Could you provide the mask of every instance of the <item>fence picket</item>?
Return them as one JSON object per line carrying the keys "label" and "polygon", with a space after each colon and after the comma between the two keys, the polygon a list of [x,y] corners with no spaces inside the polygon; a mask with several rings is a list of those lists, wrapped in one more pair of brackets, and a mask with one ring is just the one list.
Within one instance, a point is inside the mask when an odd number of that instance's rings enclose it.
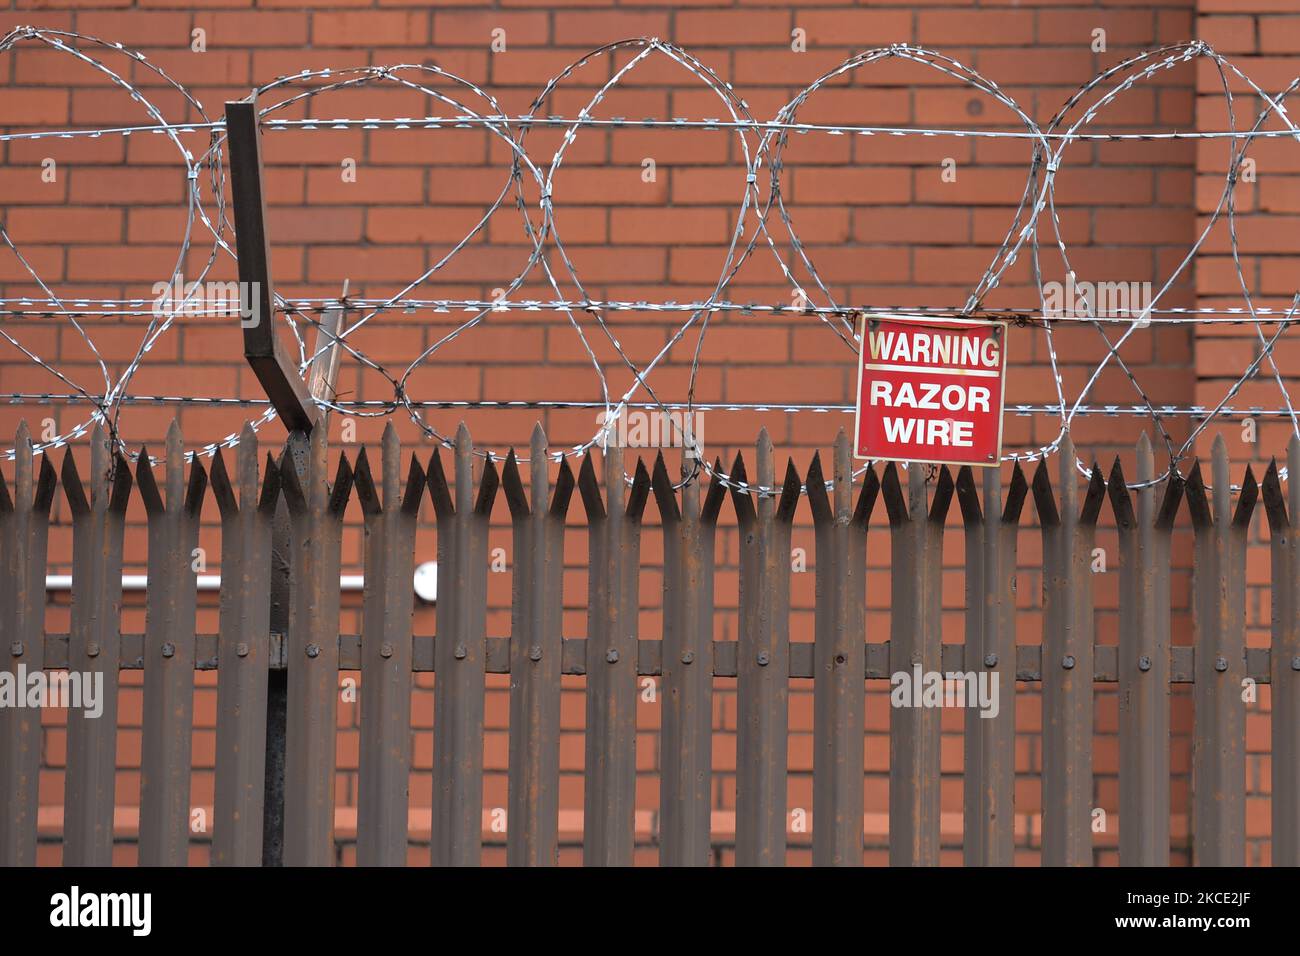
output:
{"label": "fence picket", "polygon": [[939,862],[940,814],[940,709],[921,705],[922,683],[928,675],[941,672],[941,568],[944,525],[955,487],[947,466],[940,469],[933,501],[927,504],[926,465],[914,462],[908,465],[908,491],[905,498],[898,477],[898,468],[892,461],[885,469],[881,490],[890,519],[894,572],[891,576],[891,634],[889,653],[892,704],[895,689],[894,675],[903,675],[911,684],[911,700],[891,709],[890,729],[889,836],[891,865],[936,866]]}
{"label": "fence picket", "polygon": [[200,512],[207,485],[207,473],[196,458],[192,463],[186,485],[182,436],[177,422],[173,419],[166,440],[165,500],[160,493],[147,450],[142,449],[137,464],[137,483],[148,517],[148,590],[145,640],[139,850],[141,866],[181,866],[187,862],[190,830],[190,783],[193,715],[197,581],[194,559],[198,541]]}
{"label": "fence picket", "polygon": [[339,647],[337,641],[340,603],[339,581],[343,514],[354,479],[346,454],[341,453],[334,484],[328,482],[328,444],[324,426],[312,431],[307,465],[302,476],[286,451],[279,468],[291,518],[292,541],[290,614],[287,644],[288,698],[286,715],[284,809],[284,864],[292,866],[326,866],[335,863],[334,816]]}
{"label": "fence picket", "polygon": [[983,507],[980,502],[971,467],[963,467],[956,482],[956,491],[963,516],[965,533],[967,606],[964,663],[966,673],[996,675],[996,714],[988,717],[968,700],[965,721],[964,818],[963,860],[969,866],[1010,866],[1014,861],[1014,809],[1016,706],[1016,644],[1015,613],[1017,554],[1019,522],[1028,487],[1018,461],[1014,467],[1004,507],[1001,497],[1001,477],[997,468],[983,469]]}
{"label": "fence picket", "polygon": [[[716,461],[715,475],[701,504],[700,481],[692,481],[682,488],[680,506],[661,453],[657,458],[651,480],[663,523],[664,561],[663,709],[661,726],[660,863],[664,866],[705,866],[711,862],[713,850],[710,837],[712,792],[714,565],[717,521],[727,489],[716,477],[722,462]],[[683,466],[684,477],[688,472],[688,461]]]}
{"label": "fence picket", "polygon": [[1155,503],[1154,461],[1149,437],[1143,432],[1136,449],[1137,507],[1134,511],[1118,456],[1110,473],[1109,492],[1117,521],[1120,550],[1119,716],[1120,724],[1120,861],[1122,865],[1168,866],[1170,850],[1170,589],[1170,554],[1172,525],[1182,496],[1182,479],[1176,475],[1167,484],[1158,510]]}
{"label": "fence picket", "polygon": [[548,483],[546,436],[538,423],[530,441],[531,503],[525,490],[512,450],[503,471],[502,486],[512,515],[515,564],[512,601],[510,714],[507,861],[512,866],[556,865],[558,858],[560,723],[564,546],[565,520],[574,488],[574,478],[567,461],[561,461],[553,494]]}
{"label": "fence picket", "polygon": [[427,484],[424,471],[412,455],[403,492],[401,481],[401,445],[390,420],[382,437],[382,489],[376,488],[364,447],[358,454],[355,470],[356,491],[365,519],[365,585],[363,603],[360,715],[361,736],[358,775],[358,814],[357,861],[362,866],[404,866],[407,857],[412,665],[411,625],[414,602],[412,587],[416,522]]}
{"label": "fence picket", "polygon": [[630,488],[625,487],[623,449],[611,443],[603,451],[605,501],[601,495],[590,456],[585,457],[577,482],[587,512],[590,560],[588,631],[586,647],[586,719],[583,860],[587,866],[630,866],[634,859],[635,758],[638,652],[637,635],[640,529],[649,489],[649,476],[640,458]]}
{"label": "fence picket", "polygon": [[[736,864],[742,866],[779,866],[785,864],[788,748],[790,549],[793,515],[800,496],[801,483],[792,463],[788,461],[784,484],[776,487],[773,445],[766,429],[761,430],[757,444],[755,501],[747,488],[731,488],[740,532],[740,602],[737,678]],[[736,481],[747,485],[743,456],[738,454],[731,474]]]}
{"label": "fence picket", "polygon": [[64,456],[61,479],[72,513],[74,539],[72,617],[68,659],[68,671],[98,680],[102,676],[103,712],[92,718],[80,707],[68,708],[67,772],[65,777],[63,862],[65,866],[108,866],[112,861],[120,640],[121,576],[126,508],[132,482],[127,460],[111,449],[102,424],[96,423],[90,443],[89,497],[77,469],[71,449]]}
{"label": "fence picket", "polygon": [[218,647],[217,724],[212,865],[255,866],[262,863],[268,678],[270,650],[271,555],[272,525],[280,491],[280,472],[271,455],[267,455],[259,498],[258,441],[252,426],[246,423],[241,433],[237,462],[238,498],[219,449],[214,456],[211,471],[212,488],[222,516],[222,571]]}
{"label": "fence picket", "polygon": [[1192,765],[1193,863],[1198,866],[1240,866],[1245,864],[1245,705],[1240,691],[1245,673],[1245,537],[1259,488],[1248,465],[1235,513],[1232,509],[1229,466],[1225,441],[1218,435],[1212,449],[1212,490],[1205,487],[1199,461],[1194,464],[1186,487],[1195,533],[1194,593],[1193,606],[1196,631]]}
{"label": "fence picket", "polygon": [[[45,665],[43,624],[45,601],[45,575],[50,511],[58,480],[48,455],[41,455],[39,475],[34,478],[34,453],[26,421],[19,424],[15,439],[15,474],[12,500],[0,471],[0,652],[4,672],[14,675],[15,686],[23,686],[17,679],[22,664],[28,673],[39,673]],[[0,707],[0,866],[34,866],[36,861],[37,809],[41,746],[40,710],[23,707]]]}
{"label": "fence picket", "polygon": [[869,518],[879,487],[875,470],[867,468],[856,507],[853,502],[851,447],[842,429],[834,444],[833,488],[828,495],[819,454],[814,456],[805,484],[815,526],[816,556],[816,591],[814,669],[813,861],[815,865],[861,866],[863,854],[865,690],[865,616],[866,548]]}
{"label": "fence picket", "polygon": [[480,862],[482,837],[483,745],[486,639],[487,535],[490,512],[500,483],[496,467],[490,457],[484,465],[477,502],[474,497],[472,441],[463,422],[455,438],[455,497],[454,504],[437,452],[431,460],[427,475],[438,521],[439,612],[435,656],[435,684],[432,865],[473,866]]}
{"label": "fence picket", "polygon": [[1093,766],[1092,762],[1094,645],[1093,583],[1091,567],[1096,522],[1107,487],[1095,462],[1083,502],[1079,505],[1077,489],[1077,457],[1069,435],[1061,443],[1058,465],[1060,506],[1054,500],[1046,462],[1040,461],[1033,480],[1033,490],[1042,528],[1044,563],[1044,626],[1042,660],[1043,784],[1043,864],[1050,866],[1083,866],[1092,864]]}

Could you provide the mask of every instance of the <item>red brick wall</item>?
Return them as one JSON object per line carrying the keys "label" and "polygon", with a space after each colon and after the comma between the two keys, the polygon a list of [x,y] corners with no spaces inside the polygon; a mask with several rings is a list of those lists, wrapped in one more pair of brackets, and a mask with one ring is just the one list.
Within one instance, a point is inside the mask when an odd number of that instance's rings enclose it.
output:
{"label": "red brick wall", "polygon": [[[936,48],[992,78],[1040,124],[1097,72],[1139,51],[1201,35],[1274,92],[1293,78],[1299,19],[1279,0],[1123,4],[803,3],[510,2],[497,5],[335,0],[309,9],[292,2],[97,0],[85,3],[18,3],[3,24],[28,24],[98,35],[140,50],[198,96],[211,117],[255,84],[304,69],[430,62],[485,88],[509,114],[523,113],[547,80],[596,45],[632,35],[678,42],[733,86],[760,120],[855,51],[901,41]],[[781,183],[797,232],[839,302],[880,305],[961,304],[996,252],[1024,188],[1031,148],[1024,140],[807,135],[791,139]],[[287,295],[335,295],[346,278],[354,295],[389,295],[441,258],[503,187],[509,153],[483,131],[350,131],[268,133],[265,145],[276,285]],[[658,301],[707,296],[716,282],[744,186],[744,160],[732,132],[582,129],[555,178],[556,226],[592,297]],[[13,239],[60,294],[143,297],[172,270],[185,222],[184,167],[162,136],[7,143],[0,173],[0,203]],[[1055,189],[1062,231],[1080,278],[1161,283],[1181,261],[1220,190],[1227,154],[1221,142],[1080,143],[1069,149]],[[501,313],[441,351],[407,383],[414,399],[599,399],[598,383],[565,316],[541,312]],[[818,321],[722,314],[711,325],[694,394],[697,401],[846,403],[852,395],[851,353]],[[798,116],[803,122],[998,128],[1013,119],[1004,107],[922,66],[885,62],[815,92]],[[28,42],[0,57],[7,86],[3,123],[45,128],[142,123],[142,109],[82,64]],[[1179,326],[1135,333],[1122,351],[1154,402],[1209,403],[1252,358],[1251,329]],[[1239,191],[1247,272],[1271,306],[1294,293],[1298,161],[1294,142],[1257,143],[1259,182]],[[232,324],[188,318],[159,340],[131,387],[136,394],[259,396]],[[1094,128],[1121,131],[1226,128],[1213,95],[1218,80],[1204,62],[1163,72],[1102,111]],[[509,203],[420,297],[488,297],[521,270],[529,251],[519,213]],[[719,99],[681,67],[658,56],[627,75],[593,116],[724,117]],[[802,469],[850,417],[716,412],[706,416],[705,452],[728,459],[765,424]],[[375,320],[352,340],[365,354],[398,371],[462,319],[459,315],[391,312]],[[595,412],[476,411],[465,416],[477,441],[498,450],[521,443],[538,416],[557,447],[590,438]],[[287,116],[419,116],[452,112],[407,90],[373,87],[329,93]],[[867,746],[870,861],[883,859],[888,760],[888,717],[883,684],[871,686]],[[1225,239],[1216,234],[1162,305],[1238,304]],[[1022,860],[1036,860],[1040,714],[1032,691],[1020,704],[1017,811],[1029,815]],[[1013,329],[1008,402],[1056,401],[1042,330]],[[92,356],[64,321],[24,322],[19,339],[78,381],[97,382]],[[1267,717],[1250,717],[1251,862],[1267,861]],[[811,806],[811,692],[791,695],[790,807]],[[490,678],[485,807],[505,806],[506,682]],[[960,860],[961,720],[949,713],[943,754],[946,861]],[[576,680],[564,703],[562,806],[581,810],[583,696]],[[1132,448],[1141,419],[1088,417],[1072,430],[1082,454],[1104,463]],[[730,300],[788,304],[792,289],[761,247],[729,286]],[[1055,338],[1070,399],[1107,351],[1093,329],[1060,329]],[[622,53],[579,68],[538,111],[572,116],[630,55]],[[1113,692],[1098,698],[1097,804],[1115,813],[1118,763]],[[1029,526],[1021,537],[1020,642],[1040,639],[1039,533]],[[611,314],[621,345],[641,364],[668,340],[672,322],[650,311]],[[888,544],[878,512],[869,561],[869,640],[888,635]],[[716,808],[734,808],[734,695],[719,682]],[[585,633],[585,541],[578,521],[566,545],[565,635]],[[1174,808],[1177,846],[1186,847],[1189,699],[1177,692]],[[428,808],[432,695],[416,693],[412,807]],[[119,806],[138,801],[139,696],[131,690],[124,705]],[[960,535],[951,533],[945,553],[945,641],[961,641],[964,603]],[[720,534],[719,638],[735,637],[737,543],[730,523]],[[642,636],[658,636],[662,548],[652,527],[643,542]],[[639,807],[657,806],[657,706],[641,705]],[[235,432],[247,411],[185,407],[178,415],[191,445]],[[67,390],[0,342],[0,392]],[[143,326],[138,319],[89,326],[101,354],[116,367],[133,355]],[[684,400],[695,339],[689,335],[650,380],[661,400]],[[342,707],[338,799],[356,805],[357,713]],[[121,418],[128,441],[158,443],[172,409],[132,405]],[[1028,254],[1022,254],[987,305],[1036,306]],[[338,386],[345,398],[390,399],[391,386],[346,357]],[[205,675],[196,709],[195,764],[211,767],[215,688]],[[1057,435],[1050,417],[1007,417],[1008,447],[1036,447]],[[1251,642],[1267,642],[1266,562],[1252,554]],[[1176,640],[1190,644],[1189,550],[1176,548]],[[41,802],[61,802],[63,730],[51,723]],[[123,67],[170,120],[197,117],[137,65]],[[0,408],[0,430],[9,433],[20,414],[70,428],[84,408]],[[811,639],[812,573],[793,576],[794,638]],[[1115,642],[1115,573],[1097,577],[1098,639]],[[509,633],[510,574],[491,575],[490,634]],[[631,380],[593,323],[584,323],[617,395]],[[1138,396],[1112,365],[1090,399],[1129,405]],[[1256,445],[1232,444],[1241,461],[1282,451],[1286,428],[1265,426]],[[62,504],[51,534],[51,561],[66,569],[72,533]],[[33,292],[12,254],[0,255],[4,295]],[[127,564],[144,567],[143,510],[133,503]],[[537,129],[524,142],[544,171],[561,134]],[[345,570],[360,570],[361,540],[355,505],[344,541]],[[1044,279],[1064,277],[1049,229],[1042,228]],[[808,509],[800,506],[794,544],[815,560]],[[211,805],[211,770],[197,769],[193,803]],[[202,544],[219,554],[216,509],[208,503]],[[511,549],[505,508],[499,508],[491,546]],[[67,630],[66,594],[49,609],[48,629]],[[375,442],[382,420],[357,418],[357,441]],[[212,244],[196,241],[185,270],[197,275]],[[551,297],[536,271],[515,297]],[[1114,832],[1097,836],[1098,860],[1115,862]],[[1274,404],[1264,384],[1243,391],[1244,403]],[[144,629],[138,599],[124,616],[124,631]],[[768,223],[787,262],[792,252],[778,217]],[[434,609],[419,609],[415,632],[434,633]],[[356,603],[345,601],[343,632],[360,629]],[[450,434],[459,414],[434,411],[430,422]],[[416,560],[433,558],[434,535],[423,529]],[[393,417],[406,441],[421,442],[402,412]],[[207,53],[190,51],[192,29],[206,30]],[[56,183],[40,181],[44,157],[59,164]],[[491,30],[506,30],[507,51],[490,52]],[[201,610],[200,631],[216,631],[215,607]],[[342,159],[356,159],[356,183],[342,182]],[[791,51],[792,30],[806,30],[807,52]],[[942,181],[943,159],[957,160],[957,182]],[[1107,52],[1091,52],[1094,29],[1106,30]],[[641,178],[644,159],[656,160],[656,181]],[[268,444],[283,436],[278,422],[262,430]],[[194,133],[185,145],[202,152],[207,137]],[[1098,540],[1118,562],[1110,531]],[[211,276],[234,277],[227,258]],[[1256,112],[1241,100],[1239,127]]]}

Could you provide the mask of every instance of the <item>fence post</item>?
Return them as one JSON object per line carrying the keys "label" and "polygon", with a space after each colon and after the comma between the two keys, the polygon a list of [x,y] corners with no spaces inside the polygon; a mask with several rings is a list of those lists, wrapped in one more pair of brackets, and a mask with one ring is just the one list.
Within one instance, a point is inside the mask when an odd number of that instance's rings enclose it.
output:
{"label": "fence post", "polygon": [[1196,632],[1194,660],[1194,714],[1192,760],[1193,860],[1196,866],[1242,866],[1245,862],[1245,709],[1241,691],[1245,668],[1245,538],[1259,489],[1248,465],[1235,514],[1232,509],[1229,463],[1224,439],[1218,434],[1212,448],[1213,489],[1205,488],[1199,460],[1194,465],[1185,487],[1195,532],[1193,603]]}
{"label": "fence post", "polygon": [[792,461],[788,461],[783,487],[776,488],[772,441],[765,427],[758,437],[756,459],[756,487],[748,484],[742,455],[738,453],[732,471],[732,499],[737,513],[740,535],[740,607],[737,658],[737,697],[736,864],[740,866],[780,866],[785,864],[787,817],[790,544],[793,515],[799,500],[801,483]]}
{"label": "fence post", "polygon": [[870,514],[880,487],[874,470],[868,466],[855,509],[853,501],[853,465],[848,438],[842,429],[834,442],[833,488],[828,495],[819,453],[815,454],[807,476],[807,494],[815,525],[816,558],[814,676],[813,865],[861,866],[863,854],[865,687],[866,644],[865,621],[866,544]]}
{"label": "fence post", "polygon": [[1270,655],[1270,674],[1272,795],[1271,865],[1276,866],[1300,866],[1300,534],[1295,534],[1291,516],[1300,515],[1300,437],[1291,436],[1287,458],[1289,510],[1280,483],[1276,459],[1272,461],[1262,484],[1263,498],[1269,524],[1272,568],[1272,635]]}
{"label": "fence post", "polygon": [[454,505],[437,450],[429,462],[428,481],[437,516],[439,588],[438,633],[435,643],[435,676],[434,753],[431,859],[434,866],[476,866],[480,862],[482,835],[483,741],[486,639],[487,535],[492,505],[500,482],[494,462],[489,458],[484,466],[477,502],[474,497],[472,440],[463,422],[455,438],[455,498]]}
{"label": "fence post", "polygon": [[403,492],[401,482],[401,446],[391,420],[386,426],[382,438],[382,496],[375,484],[364,446],[358,453],[355,471],[356,490],[365,521],[365,564],[361,650],[360,735],[357,863],[362,866],[402,866],[407,859],[412,661],[411,625],[414,601],[410,582],[413,578],[416,520],[427,486],[425,473],[412,455]]}
{"label": "fence post", "polygon": [[514,866],[554,866],[558,861],[559,774],[564,548],[565,521],[574,486],[574,476],[566,460],[560,463],[553,496],[549,485],[546,437],[539,422],[530,441],[531,504],[512,449],[504,467],[502,485],[512,517],[515,552],[510,653],[510,721],[507,825],[507,864]]}
{"label": "fence post", "polygon": [[[286,449],[301,484],[305,477],[309,433],[328,416],[316,400],[332,397],[339,356],[339,330],[345,326],[346,301],[327,311],[317,329],[310,385],[303,381],[286,354],[274,327],[275,304],[261,147],[261,134],[255,94],[244,100],[226,102],[226,126],[241,301],[252,303],[252,322],[241,320],[245,358],[289,433]],[[263,866],[279,866],[283,862],[288,676],[284,655],[290,598],[291,519],[282,501],[273,520],[269,630],[278,635],[281,659],[268,678],[263,813]]]}
{"label": "fence post", "polygon": [[316,428],[312,434],[305,482],[301,482],[287,450],[280,463],[280,471],[292,526],[291,591],[288,636],[285,646],[288,675],[284,787],[284,863],[291,866],[330,865],[334,862],[334,804],[339,652],[338,642],[340,553],[343,515],[354,479],[345,453],[341,453],[334,485],[328,482],[329,449],[325,428]]}
{"label": "fence post", "polygon": [[955,486],[965,530],[967,604],[964,667],[968,674],[988,676],[997,705],[996,715],[986,716],[980,708],[970,706],[969,688],[965,721],[964,822],[963,859],[966,866],[1009,866],[1014,864],[1014,819],[1016,692],[1016,625],[1017,557],[1019,522],[1028,488],[1019,462],[1015,462],[1004,507],[999,468],[982,469],[983,503],[982,509],[970,466],[960,470]]}
{"label": "fence post", "polygon": [[109,866],[112,860],[120,640],[121,579],[125,513],[132,483],[128,462],[110,445],[101,422],[95,424],[90,445],[89,497],[82,482],[70,447],[64,457],[61,479],[73,516],[73,583],[71,629],[68,662],[69,672],[102,679],[103,712],[90,719],[81,708],[69,708],[63,856],[64,866]]}
{"label": "fence post", "polygon": [[250,424],[244,423],[237,453],[238,500],[220,449],[214,453],[210,480],[222,517],[222,567],[218,648],[216,757],[212,865],[254,866],[263,862],[264,792],[266,773],[270,633],[272,523],[280,497],[280,473],[269,453],[259,499],[258,440]]}
{"label": "fence post", "polygon": [[[661,772],[659,829],[661,866],[707,866],[711,861],[711,810],[713,703],[714,564],[717,520],[727,490],[715,475],[722,470],[720,459],[701,505],[699,481],[693,479],[683,486],[680,507],[661,452],[657,458],[651,480],[663,523],[664,567],[663,707],[661,725]],[[683,478],[689,475],[689,462],[683,462]]]}
{"label": "fence post", "polygon": [[[41,454],[39,476],[34,477],[34,453],[26,421],[19,423],[15,439],[15,474],[12,500],[0,471],[0,653],[5,671],[13,675],[18,687],[24,684],[18,677],[20,666],[28,673],[38,673],[44,668],[44,630],[45,584],[49,515],[58,480],[48,454]],[[9,707],[0,709],[0,866],[35,866],[39,775],[42,743],[40,709]]]}
{"label": "fence post", "polygon": [[144,674],[139,849],[140,866],[182,866],[187,863],[190,831],[190,776],[191,772],[197,582],[193,561],[198,541],[200,515],[208,477],[197,457],[191,462],[188,487],[185,478],[183,442],[178,423],[173,419],[166,438],[166,499],[160,493],[147,450],[142,447],[137,464],[137,484],[148,515],[148,580],[146,628],[143,653]]}
{"label": "fence post", "polygon": [[1170,554],[1172,525],[1182,498],[1183,482],[1176,470],[1167,484],[1158,511],[1155,503],[1154,462],[1150,440],[1144,431],[1136,444],[1137,509],[1135,513],[1118,455],[1109,478],[1109,493],[1117,522],[1120,551],[1120,630],[1118,656],[1120,761],[1119,846],[1121,866],[1168,866],[1170,849],[1170,651],[1171,647]]}
{"label": "fence post", "polygon": [[891,679],[891,706],[910,683],[912,693],[891,709],[890,731],[889,834],[891,866],[938,866],[940,842],[940,708],[922,705],[923,683],[933,674],[942,672],[941,637],[942,546],[944,525],[955,487],[948,467],[941,467],[933,501],[927,507],[926,464],[911,461],[908,466],[909,490],[904,498],[895,462],[886,467],[882,481],[882,494],[890,518],[893,562],[889,664]]}
{"label": "fence post", "polygon": [[271,521],[268,629],[272,640],[268,654],[269,673],[267,681],[264,753],[265,757],[263,811],[262,866],[274,867],[284,865],[284,810],[288,689],[288,666],[287,653],[290,612],[292,601],[292,522],[284,486],[286,471],[292,469],[300,485],[307,480],[310,439],[307,432],[293,431],[288,436],[276,467],[280,492],[277,496]]}
{"label": "fence post", "polygon": [[586,649],[587,729],[585,747],[584,826],[584,864],[590,866],[627,866],[633,863],[635,832],[635,756],[637,691],[639,550],[641,523],[649,491],[649,476],[640,458],[630,489],[625,485],[623,449],[610,442],[603,452],[606,504],[602,500],[590,454],[584,460],[577,482],[587,512],[590,560],[588,633]]}

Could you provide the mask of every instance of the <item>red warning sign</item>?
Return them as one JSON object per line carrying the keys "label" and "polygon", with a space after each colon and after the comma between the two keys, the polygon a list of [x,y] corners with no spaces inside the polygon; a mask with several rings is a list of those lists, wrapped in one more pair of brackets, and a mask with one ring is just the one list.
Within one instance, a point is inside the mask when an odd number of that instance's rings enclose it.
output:
{"label": "red warning sign", "polygon": [[1001,452],[1007,323],[979,320],[880,315],[864,317],[861,333],[856,429],[856,457],[882,461],[909,461],[995,467]]}

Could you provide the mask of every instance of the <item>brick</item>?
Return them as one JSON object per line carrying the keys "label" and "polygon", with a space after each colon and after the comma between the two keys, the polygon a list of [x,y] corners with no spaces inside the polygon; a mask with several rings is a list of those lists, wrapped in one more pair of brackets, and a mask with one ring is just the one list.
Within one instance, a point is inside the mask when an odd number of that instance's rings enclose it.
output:
{"label": "brick", "polygon": [[[1293,56],[1300,47],[1300,15],[1282,17],[1265,16],[1259,19],[1259,36],[1260,52],[1268,54],[1281,54],[1285,56]],[[1221,18],[1210,18],[1208,22],[1212,23]],[[1249,52],[1244,50],[1232,52]]]}
{"label": "brick", "polygon": [[978,11],[944,10],[940,11],[923,11],[918,13],[917,41],[924,45],[960,44],[966,46],[1013,46],[1033,41],[1033,19],[1022,14],[1009,17],[999,11]]}
{"label": "brick", "polygon": [[230,45],[264,47],[291,45],[295,46],[306,45],[308,38],[307,16],[298,12],[282,12],[242,11],[238,13],[217,12],[197,15],[195,19],[196,26],[207,26],[209,45]]}
{"label": "brick", "polygon": [[119,42],[128,47],[153,46],[177,46],[190,47],[192,16],[184,12],[114,12],[110,13],[84,12],[77,16],[77,32],[94,36],[113,42]]}
{"label": "brick", "polygon": [[3,111],[6,124],[16,126],[53,126],[67,123],[69,116],[70,95],[66,90],[48,89],[7,89]]}
{"label": "brick", "polygon": [[895,167],[859,167],[828,169],[798,169],[794,171],[793,188],[788,197],[799,204],[841,204],[864,205],[872,203],[905,200],[910,196],[911,170]]}
{"label": "brick", "polygon": [[676,19],[675,41],[684,44],[692,44],[711,47],[720,46],[788,45],[794,24],[789,11],[692,11],[679,12]]}
{"label": "brick", "polygon": [[342,177],[342,167],[326,170],[308,169],[307,182],[307,204],[340,204],[421,202],[424,197],[424,170],[366,167],[358,163],[355,182],[345,182]]}
{"label": "brick", "polygon": [[479,11],[456,11],[435,12],[433,20],[433,41],[439,45],[491,47],[492,30],[504,29],[506,38],[506,52],[498,55],[507,56],[512,46],[541,46],[550,42],[548,18],[545,14],[531,12]]}
{"label": "brick", "polygon": [[1015,205],[1023,194],[1027,180],[1027,171],[1020,169],[1005,169],[981,167],[964,168],[959,165],[955,182],[943,182],[940,169],[914,171],[914,194],[917,202],[927,203],[983,205]]}
{"label": "brick", "polygon": [[854,9],[826,11],[796,11],[794,27],[803,27],[807,32],[809,46],[853,44],[867,46],[883,46],[893,43],[913,40],[911,13],[906,11]]}
{"label": "brick", "polygon": [[[1209,16],[1197,18],[1197,35],[1211,45],[1217,51],[1224,54],[1262,52],[1257,43],[1256,18],[1249,16]],[[1264,52],[1273,52],[1265,47]]]}
{"label": "brick", "polygon": [[1192,231],[1192,214],[1190,210],[1175,211],[1099,210],[1096,214],[1096,238],[1099,242],[1146,245],[1182,242]]}
{"label": "brick", "polygon": [[1076,46],[1090,51],[1093,43],[1093,29],[1105,29],[1108,51],[1115,47],[1148,46],[1155,33],[1155,13],[1151,10],[1110,10],[1065,11],[1043,10],[1037,13],[1037,42],[1044,45]]}
{"label": "brick", "polygon": [[624,242],[657,244],[690,245],[721,243],[728,239],[732,231],[731,218],[725,210],[697,209],[614,209],[611,224],[615,235],[623,237]]}
{"label": "brick", "polygon": [[89,170],[71,170],[69,200],[74,203],[138,203],[153,204],[182,202],[186,192],[186,175],[183,168],[162,169],[132,168]]}
{"label": "brick", "polygon": [[10,235],[20,246],[26,243],[69,243],[102,242],[121,239],[123,214],[120,210],[51,208],[41,209],[22,208],[13,210],[7,217],[6,226]]}
{"label": "brick", "polygon": [[328,46],[356,46],[359,41],[369,46],[415,45],[428,41],[431,35],[431,21],[428,13],[412,11],[367,11],[316,12],[312,17],[311,34],[313,44]]}
{"label": "brick", "polygon": [[1244,0],[1244,2],[1233,2],[1233,0],[1199,0],[1198,9],[1202,14],[1217,13],[1231,13],[1236,14],[1256,12],[1274,12],[1289,13],[1294,12],[1294,7],[1285,0]]}
{"label": "brick", "polygon": [[554,19],[554,44],[561,45],[581,44],[595,47],[616,39],[639,36],[656,36],[667,37],[670,33],[668,13],[657,11],[606,10],[598,12],[591,11],[571,12],[556,11]]}

